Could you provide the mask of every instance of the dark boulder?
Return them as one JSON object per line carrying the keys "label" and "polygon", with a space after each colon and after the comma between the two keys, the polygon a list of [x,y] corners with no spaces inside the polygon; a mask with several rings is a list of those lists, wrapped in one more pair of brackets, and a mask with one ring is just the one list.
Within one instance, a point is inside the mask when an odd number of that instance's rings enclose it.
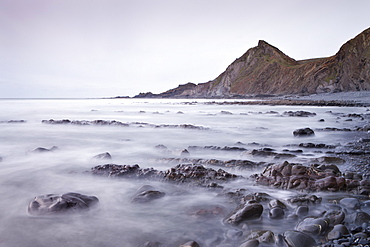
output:
{"label": "dark boulder", "polygon": [[285,241],[287,242],[289,247],[311,247],[316,246],[316,242],[310,235],[297,231],[286,231],[284,234]]}
{"label": "dark boulder", "polygon": [[178,165],[165,171],[159,171],[152,168],[140,168],[139,165],[132,165],[134,166],[126,165],[106,164],[93,167],[91,171],[93,175],[99,175],[111,177],[122,177],[127,178],[142,179],[144,178],[154,180],[165,181],[177,183],[191,183],[195,185],[203,186],[207,186],[216,182],[225,182],[234,179],[238,178],[239,176],[227,172],[221,169],[215,170],[211,168],[206,168],[201,165],[184,164]]}
{"label": "dark boulder", "polygon": [[32,152],[37,153],[44,153],[51,152],[58,149],[58,147],[54,146],[49,149],[43,147],[39,147],[33,150]]}
{"label": "dark boulder", "polygon": [[316,116],[316,113],[313,113],[305,111],[294,111],[296,112],[290,111],[286,111],[282,114],[284,115],[294,117],[303,117]]}
{"label": "dark boulder", "polygon": [[233,225],[237,225],[245,221],[257,219],[261,216],[263,211],[263,207],[261,204],[254,201],[249,201],[242,207],[233,212],[230,216],[225,219],[225,222]]}
{"label": "dark boulder", "polygon": [[296,137],[302,137],[311,136],[315,135],[314,131],[310,128],[301,128],[303,129],[298,129],[293,131],[293,135]]}
{"label": "dark boulder", "polygon": [[158,177],[158,171],[152,168],[147,168],[143,169],[138,166],[140,165],[132,165],[134,166],[127,165],[105,164],[106,165],[101,165],[93,167],[91,171],[93,175],[99,175],[111,177],[115,177],[136,178],[151,178]]}
{"label": "dark boulder", "polygon": [[195,241],[188,241],[190,242],[186,242],[185,244],[180,245],[180,247],[200,247],[200,245]]}
{"label": "dark boulder", "polygon": [[94,156],[93,158],[99,160],[108,160],[112,159],[112,157],[109,152],[104,152],[106,153],[102,153]]}
{"label": "dark boulder", "polygon": [[308,217],[304,219],[297,225],[295,230],[306,233],[313,236],[318,236],[323,235],[328,231],[330,222],[328,218],[318,218]]}
{"label": "dark boulder", "polygon": [[33,199],[30,203],[28,207],[28,213],[32,215],[49,215],[65,213],[78,212],[82,210],[86,210],[97,203],[99,201],[97,197],[84,195],[77,193],[67,193],[62,195],[54,194],[50,194],[38,196]]}
{"label": "dark boulder", "polygon": [[161,198],[165,196],[165,193],[157,190],[152,186],[148,185],[144,185],[137,191],[135,195],[132,199],[131,202],[136,203],[144,203],[148,202]]}

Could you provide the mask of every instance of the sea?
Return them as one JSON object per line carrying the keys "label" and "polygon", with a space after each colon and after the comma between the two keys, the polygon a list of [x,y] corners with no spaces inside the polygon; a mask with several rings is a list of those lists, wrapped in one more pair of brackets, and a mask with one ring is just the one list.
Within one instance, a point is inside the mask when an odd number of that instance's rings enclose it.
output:
{"label": "sea", "polygon": [[[149,241],[160,243],[164,246],[179,246],[190,240],[196,241],[203,246],[213,246],[212,241],[222,243],[230,231],[241,231],[245,234],[252,229],[269,229],[280,234],[291,226],[280,221],[272,221],[266,218],[247,229],[240,230],[223,222],[224,217],[238,206],[218,190],[165,182],[94,176],[90,172],[92,167],[105,164],[132,165],[138,164],[142,168],[152,168],[164,171],[176,165],[163,162],[163,158],[183,158],[185,148],[190,153],[185,157],[190,159],[247,160],[279,163],[285,161],[253,156],[250,151],[254,149],[270,148],[276,151],[300,149],[299,143],[324,143],[330,145],[342,145],[360,138],[358,132],[336,131],[318,131],[327,127],[343,129],[361,126],[361,120],[351,121],[349,114],[363,114],[368,110],[364,107],[334,107],[262,105],[245,105],[235,103],[249,100],[167,99],[0,99],[0,246],[13,247],[76,246],[138,247]],[[89,211],[68,215],[33,216],[28,214],[27,206],[36,196],[74,192],[98,197],[99,203]],[[264,167],[258,167],[251,170],[242,170],[234,168],[221,168],[228,172],[239,175],[244,178],[223,185],[225,191],[243,190],[270,194],[283,201],[297,192],[277,190],[255,185],[250,175],[263,172]],[[149,185],[167,194],[162,198],[146,203],[133,203],[132,198],[142,185]],[[126,125],[68,124],[48,124],[45,120],[56,120],[85,121],[90,124],[93,120],[118,121]],[[225,215],[203,218],[197,216],[194,211],[220,207]],[[308,149],[296,154],[298,160],[305,160],[326,155],[314,149]],[[293,135],[294,130],[307,127],[316,131],[314,136],[299,138]],[[286,115],[290,111],[304,111],[316,114],[308,117],[293,117]],[[112,160],[101,160],[93,157],[109,151]],[[34,152],[38,148],[50,149],[56,147],[50,152]],[[224,147],[237,147],[245,149],[225,150]],[[217,170],[221,167],[207,166]],[[194,128],[183,128],[184,124]]]}

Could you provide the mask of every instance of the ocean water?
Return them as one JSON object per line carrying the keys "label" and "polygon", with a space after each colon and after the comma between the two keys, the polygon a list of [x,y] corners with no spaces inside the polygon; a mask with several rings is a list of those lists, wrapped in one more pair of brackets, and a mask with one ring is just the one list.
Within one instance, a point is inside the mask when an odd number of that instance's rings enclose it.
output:
{"label": "ocean water", "polygon": [[[361,120],[348,122],[345,114],[366,112],[366,108],[358,107],[265,106],[209,104],[210,100],[119,99],[14,99],[0,101],[0,196],[0,246],[114,246],[136,247],[148,241],[159,241],[164,246],[178,246],[189,240],[195,240],[206,246],[206,239],[218,238],[233,228],[222,223],[223,215],[205,219],[196,217],[191,213],[199,209],[220,207],[227,214],[236,207],[229,199],[219,196],[219,191],[211,191],[206,189],[151,181],[116,179],[93,176],[87,172],[94,166],[109,163],[124,165],[138,164],[142,167],[152,167],[159,170],[165,170],[175,165],[159,162],[158,158],[179,158],[181,151],[191,146],[243,147],[248,150],[270,147],[279,152],[285,149],[298,149],[295,145],[306,142],[342,145],[349,141],[358,139],[357,132],[331,132],[317,131],[314,137],[297,138],[291,133],[298,128],[309,127],[313,129],[326,127],[351,128],[362,124]],[[99,204],[88,212],[64,216],[48,216],[38,217],[27,215],[27,204],[36,196],[53,193],[59,194],[73,192],[99,197]],[[253,157],[249,152],[202,149],[190,153],[190,158],[230,160],[235,159],[256,161],[269,160]],[[135,204],[130,201],[137,190],[146,183],[166,193],[166,197],[144,204]],[[240,189],[270,193],[283,200],[294,192],[272,190],[264,187],[254,186],[252,181],[241,180],[224,185],[227,190]],[[131,124],[127,127],[122,126],[76,125],[67,124],[55,125],[41,122],[48,119],[91,120],[114,120]],[[282,114],[286,111],[300,111],[315,112],[315,117],[289,117]],[[282,231],[281,224],[265,220],[260,227]],[[105,161],[93,159],[94,156],[108,151],[112,156],[112,160]],[[246,177],[253,173],[260,173],[262,168],[251,171],[225,170]],[[312,150],[306,150],[298,159],[323,155]],[[31,152],[38,147],[48,148],[57,147],[54,152],[40,153]],[[182,124],[189,124],[203,128],[196,129],[178,128]],[[164,153],[157,149],[156,145],[165,145],[169,151]],[[8,122],[12,120],[23,120],[26,122]]]}

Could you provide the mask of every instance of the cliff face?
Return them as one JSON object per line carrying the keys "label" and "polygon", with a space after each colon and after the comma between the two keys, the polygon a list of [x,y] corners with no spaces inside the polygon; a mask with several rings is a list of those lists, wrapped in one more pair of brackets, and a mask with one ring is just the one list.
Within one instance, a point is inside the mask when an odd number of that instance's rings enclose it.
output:
{"label": "cliff face", "polygon": [[286,55],[278,49],[264,41],[259,41],[258,46],[250,49],[244,54],[227,67],[227,69],[214,80],[196,85],[189,83],[155,96],[162,97],[230,97],[250,95],[267,94],[281,95],[288,94],[306,94],[330,92],[370,90],[370,27],[352,39],[345,43],[340,49],[338,53],[330,57],[297,61]]}

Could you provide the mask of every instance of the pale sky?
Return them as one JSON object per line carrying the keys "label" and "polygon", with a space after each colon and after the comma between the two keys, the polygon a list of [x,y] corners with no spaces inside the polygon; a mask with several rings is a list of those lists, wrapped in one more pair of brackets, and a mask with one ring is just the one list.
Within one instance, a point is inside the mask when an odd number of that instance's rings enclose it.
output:
{"label": "pale sky", "polygon": [[334,55],[344,43],[370,26],[370,0],[161,0],[0,0],[0,98],[104,97],[125,96],[133,96],[141,92],[159,93],[188,82],[201,83],[214,79],[225,70],[227,66],[251,48],[257,46],[259,40],[264,40],[296,60]]}

